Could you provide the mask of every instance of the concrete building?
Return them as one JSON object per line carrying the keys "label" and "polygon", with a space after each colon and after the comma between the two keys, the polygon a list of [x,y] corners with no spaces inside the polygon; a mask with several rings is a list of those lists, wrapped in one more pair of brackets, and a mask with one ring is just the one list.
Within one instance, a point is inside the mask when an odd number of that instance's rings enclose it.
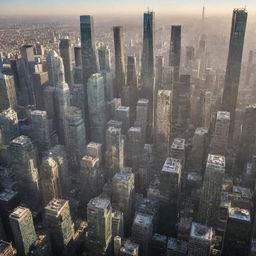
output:
{"label": "concrete building", "polygon": [[122,256],[139,256],[139,246],[138,244],[133,242],[129,240],[126,240],[123,244],[120,249],[119,255]]}
{"label": "concrete building", "polygon": [[106,45],[105,45],[102,43],[98,49],[98,53],[99,61],[100,71],[103,72],[110,72],[111,68],[111,53],[109,47]]}
{"label": "concrete building", "polygon": [[30,138],[22,135],[18,137],[11,141],[10,147],[10,151],[12,155],[12,168],[15,174],[17,180],[18,186],[18,190],[23,199],[30,207],[38,205],[40,202],[39,179],[38,168],[38,159],[37,152]]}
{"label": "concrete building", "polygon": [[174,25],[176,26],[172,26],[171,31],[170,45],[169,60],[169,66],[172,66],[174,69],[174,80],[177,81],[179,80],[180,61],[181,55],[181,26],[179,25]]}
{"label": "concrete building", "polygon": [[90,131],[90,138],[91,140],[96,142],[103,143],[104,141],[104,133],[106,121],[106,109],[104,89],[104,81],[103,76],[99,73],[95,73],[97,74],[92,74],[88,80],[87,86],[88,104],[89,121]]}
{"label": "concrete building", "polygon": [[[114,97],[120,97],[122,93],[122,90],[125,85],[126,81],[125,74],[125,66],[124,47],[124,36],[123,27],[119,26],[115,26],[117,27],[113,27],[114,42],[115,56],[115,82],[114,93]],[[123,103],[123,96],[122,98],[122,105]]]}
{"label": "concrete building", "polygon": [[215,128],[212,137],[210,147],[212,153],[215,154],[220,154],[225,155],[227,154],[228,144],[229,129],[230,123],[230,114],[229,112],[219,111],[218,110],[215,124]]}
{"label": "concrete building", "polygon": [[115,111],[115,120],[123,122],[122,123],[122,133],[125,134],[126,134],[127,131],[130,127],[130,108],[125,106],[119,106]]}
{"label": "concrete building", "polygon": [[112,181],[112,203],[114,208],[118,210],[123,212],[124,216],[125,233],[127,234],[132,223],[133,213],[134,209],[135,191],[135,184],[134,174],[132,173],[116,173],[113,178]]}
{"label": "concrete building", "polygon": [[235,255],[240,256],[249,254],[249,248],[251,236],[252,224],[251,215],[249,210],[236,207],[233,207],[229,208],[227,225],[225,234],[224,241],[223,253],[228,256]]}
{"label": "concrete building", "polygon": [[61,198],[62,196],[62,192],[61,183],[59,175],[59,170],[58,163],[51,157],[45,157],[42,161],[42,163],[40,169],[40,180],[42,192],[43,202],[44,200],[44,206],[45,206],[54,198]]}
{"label": "concrete building", "polygon": [[170,156],[173,158],[180,159],[183,167],[184,167],[185,161],[185,139],[181,138],[175,138],[171,146],[171,151]]}
{"label": "concrete building", "polygon": [[143,256],[147,256],[149,252],[149,247],[151,239],[153,235],[153,222],[152,224],[153,219],[151,215],[137,213],[134,219],[132,227],[132,238],[138,245],[139,243],[139,255]]}
{"label": "concrete building", "polygon": [[185,241],[170,237],[169,239],[168,237],[167,248],[167,256],[186,256],[187,254],[188,247],[188,243]]}
{"label": "concrete building", "polygon": [[17,253],[16,249],[13,248],[12,243],[7,242],[2,240],[0,240],[0,256],[16,256],[17,254]]}
{"label": "concrete building", "polygon": [[86,145],[86,150],[85,150],[87,155],[98,158],[99,160],[99,164],[101,167],[103,159],[102,145],[101,143],[91,142]]}
{"label": "concrete building", "polygon": [[11,140],[19,136],[19,131],[18,118],[17,114],[14,109],[8,108],[0,113],[0,138],[1,136],[0,142],[1,146],[6,145],[10,145],[8,144],[12,141]]}
{"label": "concrete building", "polygon": [[9,218],[13,235],[16,249],[17,249],[19,255],[25,256],[29,253],[30,247],[35,241],[37,238],[34,226],[32,215],[29,209],[27,208],[22,207],[18,207],[10,214]]}
{"label": "concrete building", "polygon": [[70,211],[69,202],[66,200],[54,198],[47,205],[44,209],[44,223],[50,235],[50,237],[53,253],[57,255],[69,255],[70,246],[73,239],[74,231],[74,225],[71,218]]}
{"label": "concrete building", "polygon": [[0,72],[0,112],[1,112],[6,109],[10,108],[14,108],[15,109],[17,105],[17,101],[16,94],[15,85],[13,76],[5,75]]}
{"label": "concrete building", "polygon": [[70,39],[60,39],[59,50],[60,48],[60,56],[62,57],[64,66],[65,80],[69,87],[70,88],[72,88],[73,84],[73,78],[72,69],[73,71],[72,62],[72,56],[71,47],[71,43]]}
{"label": "concrete building", "polygon": [[234,9],[233,13],[231,30],[228,56],[226,72],[225,78],[223,95],[222,100],[222,110],[230,113],[230,139],[232,139],[234,129],[235,113],[235,108],[236,110],[238,92],[240,76],[242,57],[244,41],[247,19],[247,13],[246,9]]}
{"label": "concrete building", "polygon": [[188,246],[188,256],[206,256],[210,255],[210,250],[213,240],[213,229],[204,225],[198,224],[200,223],[193,222],[191,228],[191,229]]}
{"label": "concrete building", "polygon": [[157,97],[157,102],[155,122],[155,133],[154,140],[155,152],[157,156],[157,158],[158,166],[162,166],[162,165],[167,157],[169,156],[170,152],[171,129],[171,91],[169,90],[158,90]]}
{"label": "concrete building", "polygon": [[105,165],[108,171],[107,177],[110,179],[115,175],[115,173],[119,172],[124,165],[124,139],[122,135],[121,134],[121,129],[119,128],[109,127],[106,131],[106,142],[105,161]]}
{"label": "concrete building", "polygon": [[92,199],[91,199],[87,206],[87,210],[88,232],[88,243],[90,246],[90,250],[89,255],[99,255],[103,252],[107,250],[112,238],[112,209],[110,201],[107,199],[97,197]]}
{"label": "concrete building", "polygon": [[225,156],[215,155],[209,154],[206,166],[205,172],[201,194],[199,210],[199,215],[198,217],[201,223],[203,223],[207,225],[216,223],[221,196],[221,191],[223,178],[225,173]]}
{"label": "concrete building", "polygon": [[147,99],[139,99],[137,103],[136,110],[136,120],[134,124],[134,126],[140,126],[142,129],[142,133],[144,143],[146,141],[146,137],[148,128],[149,118],[149,100]]}
{"label": "concrete building", "polygon": [[112,209],[112,237],[117,237],[115,236],[123,237],[124,235],[124,219],[123,212],[119,211],[115,209]]}

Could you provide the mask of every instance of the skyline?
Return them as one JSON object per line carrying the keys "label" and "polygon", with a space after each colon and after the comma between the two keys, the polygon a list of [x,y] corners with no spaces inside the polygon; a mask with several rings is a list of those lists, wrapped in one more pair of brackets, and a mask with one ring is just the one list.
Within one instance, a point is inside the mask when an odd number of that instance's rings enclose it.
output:
{"label": "skyline", "polygon": [[27,0],[14,0],[10,1],[6,0],[0,0],[1,7],[0,12],[0,16],[12,16],[17,15],[21,16],[50,15],[78,15],[88,13],[93,15],[98,14],[113,14],[117,15],[126,14],[137,14],[142,12],[149,8],[149,9],[161,14],[183,15],[190,14],[199,14],[203,5],[206,6],[207,15],[225,15],[230,13],[235,8],[246,8],[252,15],[256,14],[256,2],[252,0],[243,1],[245,0],[229,0],[224,2],[219,0],[214,1],[212,0],[205,1],[199,0],[195,0],[191,1],[187,0],[142,0],[138,2],[134,0],[129,1],[121,0],[99,0],[95,1],[91,0],[76,0],[72,1],[64,0],[52,0],[54,1],[46,0],[42,2]]}

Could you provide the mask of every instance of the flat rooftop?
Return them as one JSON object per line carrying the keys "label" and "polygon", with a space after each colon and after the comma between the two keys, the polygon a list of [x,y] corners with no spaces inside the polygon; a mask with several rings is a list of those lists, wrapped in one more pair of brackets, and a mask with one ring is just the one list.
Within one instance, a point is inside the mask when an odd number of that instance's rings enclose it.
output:
{"label": "flat rooftop", "polygon": [[213,236],[213,231],[211,227],[208,227],[204,225],[194,222],[192,222],[191,230],[190,235],[192,237],[198,239],[208,241],[206,240],[211,241]]}
{"label": "flat rooftop", "polygon": [[134,219],[134,224],[142,226],[149,226],[153,223],[152,222],[153,217],[150,215],[145,214],[137,213]]}
{"label": "flat rooftop", "polygon": [[119,111],[124,112],[128,112],[130,109],[130,107],[126,106],[120,106],[114,111],[121,112]]}
{"label": "flat rooftop", "polygon": [[127,240],[120,249],[121,252],[123,253],[127,253],[133,255],[138,255],[136,254],[135,254],[137,250],[138,252],[139,248],[139,245],[136,243],[132,242],[129,240]]}
{"label": "flat rooftop", "polygon": [[185,150],[185,139],[181,138],[175,138],[172,144],[171,149]]}
{"label": "flat rooftop", "polygon": [[61,210],[65,205],[68,201],[67,200],[59,199],[58,199],[55,198],[51,200],[45,208],[45,211],[49,213],[54,213],[52,214],[58,215]]}
{"label": "flat rooftop", "polygon": [[121,128],[118,128],[111,126],[109,127],[108,127],[107,131],[112,134],[120,134],[121,136]]}
{"label": "flat rooftop", "polygon": [[12,144],[23,145],[29,144],[32,143],[30,138],[26,136],[22,135],[16,138],[11,141]]}
{"label": "flat rooftop", "polygon": [[8,189],[4,189],[0,194],[0,199],[1,201],[5,201],[7,202],[16,196],[17,196],[18,192]]}
{"label": "flat rooftop", "polygon": [[246,222],[250,222],[251,220],[250,212],[246,209],[244,209],[236,207],[235,208],[231,207],[233,208],[229,208],[229,218],[245,221]]}
{"label": "flat rooftop", "polygon": [[31,110],[31,115],[40,116],[41,117],[42,116],[46,117],[47,116],[47,112],[42,110],[33,110],[32,112]]}
{"label": "flat rooftop", "polygon": [[128,133],[130,132],[135,133],[133,132],[140,133],[141,131],[141,127],[137,126],[139,127],[135,127],[133,126],[129,128]]}
{"label": "flat rooftop", "polygon": [[16,208],[10,215],[11,218],[15,219],[19,219],[21,218],[29,212],[31,211],[27,208],[19,206],[19,207]]}
{"label": "flat rooftop", "polygon": [[201,135],[200,136],[204,135],[208,133],[208,129],[204,127],[199,127],[195,130],[195,134],[197,135]]}
{"label": "flat rooftop", "polygon": [[212,167],[221,169],[225,169],[225,156],[220,155],[216,155],[210,154],[209,153],[207,163],[207,167]]}
{"label": "flat rooftop", "polygon": [[175,251],[179,252],[184,253],[184,255],[186,254],[188,247],[188,246],[187,242],[181,240],[175,239],[177,238],[170,237],[168,240],[167,246],[167,250]]}
{"label": "flat rooftop", "polygon": [[121,172],[117,173],[116,173],[113,178],[113,181],[116,180],[123,183],[129,183],[133,176],[134,178],[134,175],[130,172],[125,172],[119,173]]}
{"label": "flat rooftop", "polygon": [[225,120],[229,121],[230,119],[230,112],[224,111],[218,111],[217,114],[217,120]]}
{"label": "flat rooftop", "polygon": [[163,166],[162,171],[162,172],[177,173],[177,174],[181,172],[181,166],[182,168],[180,160],[175,158],[167,158]]}
{"label": "flat rooftop", "polygon": [[11,243],[5,242],[7,241],[0,240],[0,254],[2,255],[6,255],[5,252],[6,254],[5,250],[10,246],[11,246]]}
{"label": "flat rooftop", "polygon": [[142,98],[138,100],[137,103],[138,106],[147,105],[149,104],[149,100],[147,99]]}
{"label": "flat rooftop", "polygon": [[233,193],[240,194],[242,198],[251,199],[252,199],[252,191],[248,188],[243,187],[239,186],[233,186]]}
{"label": "flat rooftop", "polygon": [[91,199],[89,203],[88,202],[88,207],[93,208],[95,208],[103,210],[107,208],[110,204],[110,200],[109,200],[105,198],[96,197],[96,198]]}

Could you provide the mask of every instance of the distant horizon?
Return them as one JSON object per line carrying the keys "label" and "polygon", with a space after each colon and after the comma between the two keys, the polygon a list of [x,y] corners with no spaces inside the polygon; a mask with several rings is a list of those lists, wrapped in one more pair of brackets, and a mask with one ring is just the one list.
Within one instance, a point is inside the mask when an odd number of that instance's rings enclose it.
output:
{"label": "distant horizon", "polygon": [[95,15],[130,15],[128,16],[136,15],[145,12],[148,8],[161,15],[172,15],[176,16],[195,15],[200,15],[204,5],[206,8],[206,16],[226,16],[231,14],[233,9],[246,7],[246,8],[250,16],[256,16],[256,1],[252,0],[245,1],[239,0],[226,0],[225,2],[218,0],[207,0],[209,1],[196,0],[141,0],[137,2],[134,0],[127,1],[121,0],[76,0],[71,1],[67,0],[45,0],[41,2],[30,0],[1,0],[1,5],[0,14],[3,18],[8,17],[17,16],[21,17],[26,16],[31,17],[40,15],[41,16],[74,16],[86,14]]}

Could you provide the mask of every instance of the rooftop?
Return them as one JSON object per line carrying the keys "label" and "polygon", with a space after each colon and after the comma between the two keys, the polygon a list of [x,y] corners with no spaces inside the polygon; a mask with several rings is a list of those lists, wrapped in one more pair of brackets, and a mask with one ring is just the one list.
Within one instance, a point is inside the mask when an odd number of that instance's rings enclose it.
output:
{"label": "rooftop", "polygon": [[130,127],[128,131],[129,134],[129,132],[133,132],[140,133],[141,131],[141,127],[137,126],[139,127]]}
{"label": "rooftop", "polygon": [[250,212],[246,209],[242,209],[237,207],[235,208],[229,208],[229,218],[236,219],[244,221],[249,222],[251,221]]}
{"label": "rooftop", "polygon": [[207,163],[207,167],[212,167],[220,169],[225,169],[225,156],[220,155],[216,155],[210,154],[209,153]]}
{"label": "rooftop", "polygon": [[206,240],[210,241],[212,240],[213,232],[212,228],[195,222],[192,222],[191,230],[190,235],[191,237],[196,238],[202,240]]}
{"label": "rooftop", "polygon": [[218,111],[217,114],[217,120],[230,120],[230,112],[222,111]]}
{"label": "rooftop", "polygon": [[208,133],[208,129],[205,127],[199,127],[195,130],[195,134],[198,135],[204,135]]}
{"label": "rooftop", "polygon": [[248,188],[243,187],[239,186],[233,186],[233,193],[235,193],[240,194],[242,198],[252,199],[252,193],[250,189]]}
{"label": "rooftop", "polygon": [[46,212],[51,212],[55,214],[56,215],[58,215],[60,211],[68,201],[67,200],[59,199],[54,198],[54,199],[51,200],[45,208]]}
{"label": "rooftop", "polygon": [[162,171],[163,172],[176,173],[180,173],[181,171],[181,163],[179,159],[171,158],[167,158],[163,166]]}
{"label": "rooftop", "polygon": [[6,254],[5,250],[10,246],[11,246],[11,243],[5,242],[7,241],[0,240],[0,255],[6,255],[5,252]]}
{"label": "rooftop", "polygon": [[187,242],[170,237],[168,240],[167,246],[167,250],[171,250],[180,252],[184,253],[184,255],[186,254],[187,250],[188,247]]}
{"label": "rooftop", "polygon": [[138,100],[137,105],[148,105],[149,104],[149,100],[147,99],[142,98]]}
{"label": "rooftop", "polygon": [[[131,240],[126,240],[128,241],[125,241],[124,245],[120,248],[120,251],[124,253],[128,253],[132,255],[134,255],[132,254],[136,251],[138,251],[139,247],[140,246],[136,243],[129,241]],[[133,254],[136,255],[138,254]]]}
{"label": "rooftop", "polygon": [[105,198],[96,197],[92,199],[91,199],[89,203],[88,204],[88,208],[90,205],[90,207],[99,209],[103,210],[107,208],[110,204],[110,200],[109,200]]}
{"label": "rooftop", "polygon": [[134,219],[134,224],[136,224],[142,226],[150,226],[152,223],[152,219],[154,218],[150,215],[145,214],[137,213]]}
{"label": "rooftop", "polygon": [[124,172],[120,173],[121,172],[117,173],[116,173],[113,178],[113,182],[114,180],[124,183],[129,183],[129,181],[135,176],[130,172]]}
{"label": "rooftop", "polygon": [[171,147],[172,149],[185,150],[185,139],[181,138],[175,138],[173,142]]}
{"label": "rooftop", "polygon": [[27,144],[32,143],[30,138],[26,136],[22,135],[18,137],[14,139],[13,139],[11,143],[16,144],[23,145]]}
{"label": "rooftop", "polygon": [[47,116],[47,112],[42,110],[33,110],[32,112],[31,110],[31,115],[40,116]]}
{"label": "rooftop", "polygon": [[4,189],[0,194],[0,200],[3,201],[8,201],[14,197],[18,194],[18,192],[8,189]]}
{"label": "rooftop", "polygon": [[126,106],[120,106],[115,110],[117,111],[128,112],[130,108]]}
{"label": "rooftop", "polygon": [[31,211],[27,208],[19,206],[19,207],[16,208],[10,215],[11,218],[15,219],[19,219],[23,217],[23,216],[29,212]]}

